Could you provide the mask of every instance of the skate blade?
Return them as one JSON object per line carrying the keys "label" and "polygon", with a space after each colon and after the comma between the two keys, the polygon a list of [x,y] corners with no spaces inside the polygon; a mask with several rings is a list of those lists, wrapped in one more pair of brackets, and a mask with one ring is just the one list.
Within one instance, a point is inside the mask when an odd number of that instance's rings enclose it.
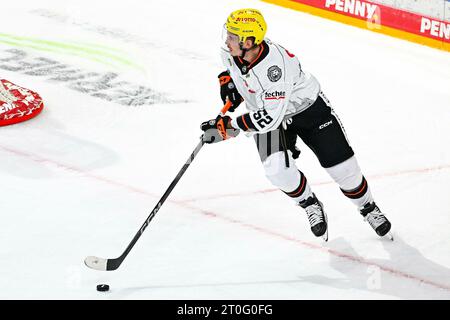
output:
{"label": "skate blade", "polygon": [[325,212],[326,211],[322,211],[324,212],[324,217],[326,224],[327,228],[326,231],[324,235],[322,235],[322,239],[326,242],[328,241],[328,232],[329,228],[328,230],[329,227],[327,215]]}
{"label": "skate blade", "polygon": [[327,242],[328,240],[328,227],[327,230],[324,235],[321,236],[324,241]]}
{"label": "skate blade", "polygon": [[394,238],[392,233],[390,232],[389,232],[384,236],[387,237],[389,240],[394,241]]}

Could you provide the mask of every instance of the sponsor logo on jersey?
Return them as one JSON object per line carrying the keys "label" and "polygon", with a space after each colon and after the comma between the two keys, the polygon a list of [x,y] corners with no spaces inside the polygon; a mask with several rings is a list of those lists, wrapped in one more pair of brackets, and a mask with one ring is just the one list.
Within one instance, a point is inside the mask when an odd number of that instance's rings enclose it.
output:
{"label": "sponsor logo on jersey", "polygon": [[266,92],[265,95],[265,100],[274,100],[285,99],[285,91],[274,91],[272,92]]}
{"label": "sponsor logo on jersey", "polygon": [[281,77],[282,76],[282,72],[280,68],[278,66],[274,65],[269,68],[268,71],[267,75],[270,81],[274,82],[278,81]]}
{"label": "sponsor logo on jersey", "polygon": [[320,130],[330,125],[331,123],[332,125],[332,120],[329,121],[319,126],[319,130]]}

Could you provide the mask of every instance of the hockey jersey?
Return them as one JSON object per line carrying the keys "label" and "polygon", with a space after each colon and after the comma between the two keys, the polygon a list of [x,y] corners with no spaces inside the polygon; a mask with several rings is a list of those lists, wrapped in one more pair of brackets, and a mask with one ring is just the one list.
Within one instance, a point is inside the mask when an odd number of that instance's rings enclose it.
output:
{"label": "hockey jersey", "polygon": [[283,120],[304,111],[314,103],[320,91],[320,85],[314,76],[303,70],[297,57],[278,44],[272,42],[266,38],[260,45],[260,51],[255,60],[249,63],[238,57],[233,57],[224,48],[221,55],[223,62],[235,84],[238,91],[244,99],[248,112],[232,120],[232,126],[248,132],[255,132],[262,133],[277,129]]}

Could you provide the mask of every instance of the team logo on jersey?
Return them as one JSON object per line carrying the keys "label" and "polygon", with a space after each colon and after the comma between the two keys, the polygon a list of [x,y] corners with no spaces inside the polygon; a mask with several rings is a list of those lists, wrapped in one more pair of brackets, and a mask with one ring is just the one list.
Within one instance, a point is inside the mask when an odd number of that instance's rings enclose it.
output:
{"label": "team logo on jersey", "polygon": [[278,66],[274,65],[269,68],[268,71],[267,75],[270,81],[274,82],[278,81],[281,77],[282,76],[282,72],[280,68]]}

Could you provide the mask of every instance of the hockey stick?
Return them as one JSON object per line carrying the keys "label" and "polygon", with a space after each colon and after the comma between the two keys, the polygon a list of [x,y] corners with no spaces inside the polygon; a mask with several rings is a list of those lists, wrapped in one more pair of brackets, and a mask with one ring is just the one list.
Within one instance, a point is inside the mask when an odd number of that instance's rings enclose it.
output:
{"label": "hockey stick", "polygon": [[[89,256],[85,258],[84,263],[89,268],[101,271],[109,271],[116,270],[122,263],[143,233],[151,221],[160,209],[163,204],[175,187],[194,159],[205,143],[202,134],[200,141],[183,166],[177,175],[154,208],[125,250],[119,257],[111,259],[106,259],[94,256]],[[231,101],[227,101],[221,111],[221,115],[225,115],[231,105]]]}

